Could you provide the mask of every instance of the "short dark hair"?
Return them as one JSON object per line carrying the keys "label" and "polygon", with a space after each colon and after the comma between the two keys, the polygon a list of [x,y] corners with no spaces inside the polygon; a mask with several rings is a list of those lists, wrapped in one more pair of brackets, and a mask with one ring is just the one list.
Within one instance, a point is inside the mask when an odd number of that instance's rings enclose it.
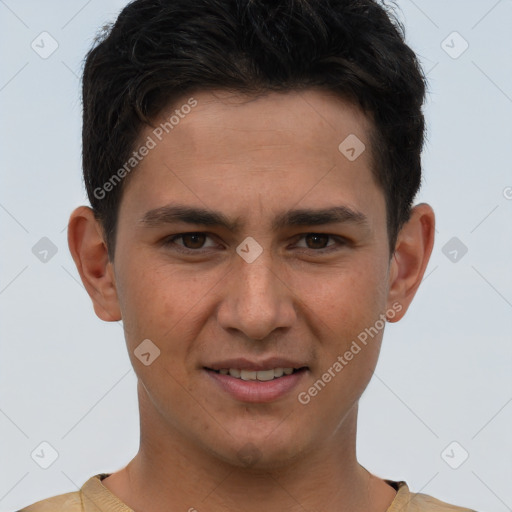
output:
{"label": "short dark hair", "polygon": [[103,187],[130,157],[144,126],[150,124],[172,102],[194,91],[222,89],[251,95],[317,88],[329,91],[359,106],[372,122],[370,141],[373,175],[385,195],[389,244],[392,254],[399,230],[409,218],[412,204],[421,183],[421,157],[425,128],[422,110],[427,82],[415,54],[405,42],[405,30],[388,5],[371,0],[134,0],[123,9],[114,24],[105,27],[86,57],[83,76],[83,166],[84,179],[91,206],[104,231],[110,260],[114,257],[116,228],[119,206],[127,176],[116,186]]}

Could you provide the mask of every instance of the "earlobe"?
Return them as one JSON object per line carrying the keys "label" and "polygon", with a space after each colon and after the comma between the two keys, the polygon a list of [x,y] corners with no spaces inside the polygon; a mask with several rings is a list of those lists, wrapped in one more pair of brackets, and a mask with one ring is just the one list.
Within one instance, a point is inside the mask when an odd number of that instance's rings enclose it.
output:
{"label": "earlobe", "polygon": [[92,209],[85,206],[80,206],[71,213],[68,226],[68,245],[72,256],[85,288],[92,300],[94,309],[97,316],[104,321],[119,321],[121,317],[112,265],[108,258],[108,253],[101,226],[95,217]]}
{"label": "earlobe", "polygon": [[388,309],[398,302],[402,306],[399,312],[388,321],[395,322],[403,317],[413,299],[422,280],[433,248],[435,227],[435,215],[429,204],[421,203],[413,208],[408,222],[403,226],[398,235],[394,253],[390,263],[388,298]]}

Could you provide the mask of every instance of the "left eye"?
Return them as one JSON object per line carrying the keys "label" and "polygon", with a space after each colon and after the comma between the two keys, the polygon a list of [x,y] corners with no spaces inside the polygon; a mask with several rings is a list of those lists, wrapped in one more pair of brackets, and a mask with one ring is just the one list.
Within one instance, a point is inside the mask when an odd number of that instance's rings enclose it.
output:
{"label": "left eye", "polygon": [[337,243],[335,243],[329,246],[323,244],[329,239],[336,238],[331,235],[320,233],[310,233],[301,236],[301,240],[303,238],[306,240],[313,241],[313,245],[322,245],[322,247],[306,247],[306,248],[315,250],[322,250],[327,247],[331,247]]}
{"label": "left eye", "polygon": [[[206,238],[211,238],[206,233],[198,232],[193,232],[189,233],[183,233],[172,236],[164,240],[163,245],[168,246],[175,245],[179,251],[186,252],[201,252],[201,249],[204,249],[203,245]],[[317,252],[330,251],[332,247],[338,245],[342,246],[346,243],[343,238],[332,235],[321,233],[309,233],[301,235],[300,238],[313,243],[313,248],[310,243],[306,248]],[[330,245],[325,245],[329,239],[335,239],[335,243]],[[182,239],[183,244],[176,244],[176,240]]]}

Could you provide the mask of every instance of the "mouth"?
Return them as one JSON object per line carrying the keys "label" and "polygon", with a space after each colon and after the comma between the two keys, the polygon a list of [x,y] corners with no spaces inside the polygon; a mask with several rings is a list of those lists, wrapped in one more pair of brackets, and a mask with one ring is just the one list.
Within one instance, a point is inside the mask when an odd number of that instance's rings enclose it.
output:
{"label": "mouth", "polygon": [[235,368],[222,368],[217,370],[206,367],[203,369],[222,375],[228,376],[245,381],[255,381],[266,382],[282,378],[309,369],[305,366],[297,368],[287,367],[272,368],[261,370],[250,370]]}
{"label": "mouth", "polygon": [[[239,402],[246,403],[269,403],[292,396],[292,391],[298,388],[309,372],[309,366],[286,366],[268,367],[264,365],[258,365],[258,369],[236,368],[231,367],[227,368],[223,367],[213,368],[206,366],[202,368],[205,374],[220,392]],[[252,366],[248,364],[244,366]]]}

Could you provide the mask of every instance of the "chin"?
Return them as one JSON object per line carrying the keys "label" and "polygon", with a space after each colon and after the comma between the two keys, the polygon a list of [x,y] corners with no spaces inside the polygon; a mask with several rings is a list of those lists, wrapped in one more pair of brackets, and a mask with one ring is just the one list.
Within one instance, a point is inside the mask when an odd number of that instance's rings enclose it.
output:
{"label": "chin", "polygon": [[243,433],[230,435],[225,441],[225,450],[221,450],[222,442],[214,443],[212,451],[215,456],[230,465],[240,468],[257,471],[267,471],[287,467],[301,456],[305,451],[305,441],[300,439],[298,432],[288,433],[281,431],[277,432],[275,427],[259,435],[255,433],[248,434],[250,428],[246,427]]}

